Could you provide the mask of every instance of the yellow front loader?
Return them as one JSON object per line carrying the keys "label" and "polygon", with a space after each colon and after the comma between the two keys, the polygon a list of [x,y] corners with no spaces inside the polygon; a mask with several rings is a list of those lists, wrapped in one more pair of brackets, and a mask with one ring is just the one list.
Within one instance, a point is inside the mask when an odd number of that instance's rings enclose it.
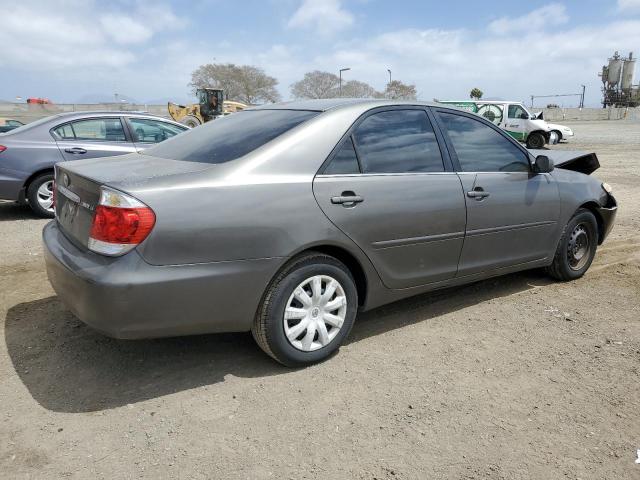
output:
{"label": "yellow front loader", "polygon": [[168,102],[168,112],[172,119],[185,125],[192,128],[214,119],[220,116],[227,115],[247,108],[247,105],[239,102],[224,100],[224,91],[220,89],[206,88],[199,88],[196,93],[199,101],[197,104],[184,105],[180,105]]}

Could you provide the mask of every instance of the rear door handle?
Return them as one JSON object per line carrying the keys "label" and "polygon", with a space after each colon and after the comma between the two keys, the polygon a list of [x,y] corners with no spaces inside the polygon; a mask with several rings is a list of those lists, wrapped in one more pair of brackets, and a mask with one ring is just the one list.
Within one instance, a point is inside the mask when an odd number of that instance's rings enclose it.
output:
{"label": "rear door handle", "polygon": [[364,198],[352,192],[343,192],[341,196],[337,196],[331,197],[331,204],[355,204],[363,202]]}
{"label": "rear door handle", "polygon": [[83,148],[79,147],[70,147],[72,148],[67,148],[66,147],[65,152],[72,154],[83,154],[87,153],[87,150]]}

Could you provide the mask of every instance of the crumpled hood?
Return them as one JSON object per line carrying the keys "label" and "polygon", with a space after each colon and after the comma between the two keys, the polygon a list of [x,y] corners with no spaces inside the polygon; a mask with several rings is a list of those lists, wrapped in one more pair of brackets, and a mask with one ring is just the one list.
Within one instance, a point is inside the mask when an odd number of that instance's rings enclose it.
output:
{"label": "crumpled hood", "polygon": [[562,168],[568,170],[576,171],[588,175],[592,173],[600,167],[600,164],[596,154],[592,152],[561,150],[538,150],[532,149],[528,151],[535,157],[539,155],[547,156],[553,163],[556,168]]}

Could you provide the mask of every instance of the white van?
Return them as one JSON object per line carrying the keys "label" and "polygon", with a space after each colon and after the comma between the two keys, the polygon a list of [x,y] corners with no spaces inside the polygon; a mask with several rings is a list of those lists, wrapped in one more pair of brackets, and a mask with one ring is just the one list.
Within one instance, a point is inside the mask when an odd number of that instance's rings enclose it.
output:
{"label": "white van", "polygon": [[438,103],[449,104],[482,116],[504,130],[517,140],[526,144],[527,148],[536,149],[542,148],[547,144],[554,144],[558,142],[557,133],[540,117],[529,112],[521,102],[501,101],[463,100],[465,101],[442,101]]}

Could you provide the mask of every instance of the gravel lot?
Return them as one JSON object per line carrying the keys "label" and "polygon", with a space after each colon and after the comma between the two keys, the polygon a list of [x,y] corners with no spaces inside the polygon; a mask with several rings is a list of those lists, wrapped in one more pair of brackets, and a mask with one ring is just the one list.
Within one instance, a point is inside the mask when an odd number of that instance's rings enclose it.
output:
{"label": "gravel lot", "polygon": [[361,315],[346,346],[330,361],[304,370],[289,370],[274,363],[255,346],[250,335],[225,335],[131,342],[108,339],[87,328],[64,309],[45,280],[39,233],[46,222],[35,219],[26,208],[0,203],[0,309],[3,343],[0,347],[0,467],[3,478],[182,478],[317,479],[338,478],[375,479],[623,479],[640,478],[640,464],[634,464],[640,441],[640,123],[623,122],[571,123],[578,138],[555,148],[595,150],[603,167],[595,175],[611,184],[621,206],[616,227],[583,280],[556,284],[536,270],[413,298]]}

